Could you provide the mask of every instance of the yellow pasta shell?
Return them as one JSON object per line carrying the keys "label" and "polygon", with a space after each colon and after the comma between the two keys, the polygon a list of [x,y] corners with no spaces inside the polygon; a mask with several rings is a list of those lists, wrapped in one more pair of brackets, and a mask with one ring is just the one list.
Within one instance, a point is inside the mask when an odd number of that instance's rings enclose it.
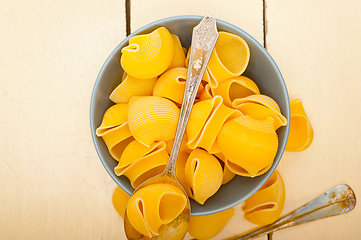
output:
{"label": "yellow pasta shell", "polygon": [[210,81],[211,87],[216,88],[220,83],[229,78],[241,75],[244,72],[248,65],[250,57],[250,52],[249,47],[245,40],[239,36],[231,33],[219,31],[219,37],[207,66],[210,75],[215,81]]}
{"label": "yellow pasta shell", "polygon": [[236,174],[228,169],[227,165],[226,164],[227,160],[225,156],[220,152],[213,155],[217,157],[217,158],[221,164],[223,171],[223,176],[222,185],[227,183],[232,180],[235,176]]}
{"label": "yellow pasta shell", "polygon": [[264,120],[269,117],[273,118],[274,122],[274,128],[276,131],[279,127],[287,125],[287,119],[283,116],[279,107],[277,103],[271,98],[265,95],[260,94],[258,95],[251,95],[247,97],[234,100],[232,104],[234,108],[238,109],[244,114],[258,120]]}
{"label": "yellow pasta shell", "polygon": [[194,200],[203,205],[206,200],[217,192],[220,187],[222,183],[223,173],[221,165],[215,157],[207,152],[200,149],[196,149],[192,151],[187,160],[185,168],[185,177],[188,184],[192,190]]}
{"label": "yellow pasta shell", "polygon": [[304,150],[308,148],[311,144],[313,140],[314,136],[314,131],[304,109],[301,99],[295,99],[290,102],[291,114],[290,128],[289,135],[285,151],[294,152],[299,152]]}
{"label": "yellow pasta shell", "polygon": [[285,189],[283,181],[281,176],[279,172],[275,171],[264,185],[253,195],[245,201],[245,205],[243,207],[244,215],[245,219],[255,224],[261,225],[265,225],[270,224],[277,220],[281,214],[284,206],[285,198]]}
{"label": "yellow pasta shell", "polygon": [[123,151],[118,164],[115,168],[115,173],[118,175],[129,166],[136,161],[141,158],[147,155],[156,150],[162,149],[166,146],[164,142],[156,142],[152,143],[149,147],[145,146],[136,140],[134,140],[128,144]]}
{"label": "yellow pasta shell", "polygon": [[146,146],[150,146],[154,141],[167,141],[172,139],[175,135],[179,114],[180,111],[176,105],[171,101],[162,97],[152,96],[146,96],[144,97],[133,97],[130,101],[128,107],[128,122],[130,131],[135,139]]}
{"label": "yellow pasta shell", "polygon": [[126,208],[128,201],[130,198],[130,196],[118,186],[115,190],[112,197],[112,201],[113,205],[116,210],[121,216],[123,219],[124,217],[124,216]]}
{"label": "yellow pasta shell", "polygon": [[203,148],[210,153],[214,153],[221,152],[216,141],[215,141],[220,130],[223,124],[229,119],[242,115],[239,111],[229,108],[222,104],[222,98],[219,96],[214,97],[214,98],[196,103],[193,107],[186,130],[187,130],[188,138],[187,146],[192,149],[199,147]]}
{"label": "yellow pasta shell", "polygon": [[186,179],[185,172],[185,167],[190,153],[184,151],[179,153],[176,164],[176,176],[179,181],[183,187],[187,194],[190,198],[194,198],[192,190]]}
{"label": "yellow pasta shell", "polygon": [[182,191],[173,185],[161,183],[159,184],[153,184],[140,189],[133,194],[129,201],[127,209],[127,215],[130,222],[137,231],[150,238],[159,234],[159,229],[161,225],[166,224],[174,220],[185,208],[187,201],[186,197]]}
{"label": "yellow pasta shell", "polygon": [[182,47],[185,57],[187,55],[187,51],[189,51],[184,47]]}
{"label": "yellow pasta shell", "polygon": [[201,101],[211,99],[213,98],[213,95],[212,90],[209,84],[206,84],[203,90],[201,91],[200,98]]}
{"label": "yellow pasta shell", "polygon": [[158,78],[156,77],[149,79],[138,79],[133,77],[128,74],[124,73],[124,78],[121,82],[113,91],[108,98],[112,101],[116,103],[128,103],[130,99],[134,96],[148,96],[152,95],[153,89],[154,86]]}
{"label": "yellow pasta shell", "polygon": [[126,122],[127,122],[127,110],[128,104],[116,104],[108,108],[103,117],[101,124],[96,130],[96,134],[97,136],[101,136],[105,134],[105,133],[113,128],[121,125]]}
{"label": "yellow pasta shell", "polygon": [[185,54],[179,38],[177,35],[173,34],[171,34],[173,40],[174,48],[174,53],[173,58],[167,70],[174,68],[181,67],[185,67]]}
{"label": "yellow pasta shell", "polygon": [[[189,148],[188,147],[187,145],[188,139],[187,135],[188,134],[184,133],[183,137],[179,151],[179,152],[183,152],[184,151],[189,153],[193,150]],[[174,138],[166,142],[166,148],[169,155],[171,153],[174,142]]]}
{"label": "yellow pasta shell", "polygon": [[224,211],[217,213],[209,215],[191,217],[188,233],[194,238],[199,239],[209,239],[214,237],[224,228],[227,223],[234,215],[234,210],[231,208]]}
{"label": "yellow pasta shell", "polygon": [[239,76],[237,77],[233,77],[228,79],[223,82],[216,88],[212,89],[213,91],[213,96],[219,95],[223,98],[225,106],[232,107],[232,104],[233,100],[246,97],[250,95],[256,94],[260,94],[260,92],[258,86],[250,79],[244,76]]}
{"label": "yellow pasta shell", "polygon": [[278,138],[273,126],[273,119],[269,118],[266,120],[256,120],[248,116],[244,115],[231,120],[225,123],[219,133],[217,139],[218,145],[222,153],[227,159],[226,166],[233,172],[239,175],[244,176],[254,177],[262,174],[268,170],[272,164],[278,148]]}
{"label": "yellow pasta shell", "polygon": [[185,68],[174,68],[167,71],[160,76],[154,87],[153,92],[153,96],[155,96],[167,98],[177,103],[181,104],[183,99],[184,92],[187,74],[187,69]]}
{"label": "yellow pasta shell", "polygon": [[[152,151],[145,155],[137,159],[128,166],[121,172],[119,173],[120,168],[115,167],[115,172],[118,176],[125,175],[130,181],[132,188],[136,188],[142,183],[148,179],[161,173],[165,168],[169,160],[169,156],[166,150],[166,146],[164,142],[160,142],[160,143],[156,145]],[[140,142],[137,147],[133,147],[133,150],[137,150],[142,148]],[[118,167],[121,163],[120,160]],[[125,150],[124,151],[128,150],[129,148]]]}
{"label": "yellow pasta shell", "polygon": [[187,52],[185,60],[185,66],[187,69],[189,65],[190,53],[191,47],[190,47]]}
{"label": "yellow pasta shell", "polygon": [[127,145],[133,139],[127,122],[127,110],[128,104],[124,103],[120,103],[112,106],[105,112],[101,125],[96,129],[97,136],[101,136],[106,144],[110,154],[114,159],[118,161],[124,149]]}
{"label": "yellow pasta shell", "polygon": [[124,123],[121,125],[113,128],[108,131],[104,134],[102,136],[103,139],[108,148],[110,154],[115,160],[119,161],[121,155],[124,149],[130,142],[134,140],[128,126],[128,123]]}
{"label": "yellow pasta shell", "polygon": [[125,47],[121,50],[122,53],[120,63],[125,72],[134,77],[140,79],[148,79],[156,77],[163,73],[169,66],[173,58],[174,52],[174,48],[173,39],[166,27],[160,27],[149,34],[140,35],[134,36],[129,39],[129,45]]}

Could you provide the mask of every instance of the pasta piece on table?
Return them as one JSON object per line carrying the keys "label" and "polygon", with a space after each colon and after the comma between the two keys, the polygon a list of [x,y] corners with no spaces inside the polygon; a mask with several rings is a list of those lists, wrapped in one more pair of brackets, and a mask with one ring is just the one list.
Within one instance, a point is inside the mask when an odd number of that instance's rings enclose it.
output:
{"label": "pasta piece on table", "polygon": [[245,219],[255,224],[262,225],[266,225],[272,223],[278,219],[282,212],[284,206],[285,198],[285,189],[283,181],[281,176],[278,171],[275,171],[268,180],[258,191],[245,201],[245,205],[243,207],[244,215]]}
{"label": "pasta piece on table", "polygon": [[118,186],[115,190],[113,194],[112,201],[113,205],[116,210],[121,216],[123,219],[124,217],[124,216],[126,208],[128,201],[130,198],[130,196]]}
{"label": "pasta piece on table", "polygon": [[314,132],[310,122],[303,107],[301,99],[295,99],[290,102],[291,112],[291,120],[288,141],[286,146],[285,151],[294,152],[299,152],[304,150],[308,148],[311,144],[313,140],[314,136]]}
{"label": "pasta piece on table", "polygon": [[193,237],[197,239],[207,239],[215,237],[224,228],[227,223],[234,215],[234,210],[231,208],[224,211],[209,215],[191,217],[188,233]]}

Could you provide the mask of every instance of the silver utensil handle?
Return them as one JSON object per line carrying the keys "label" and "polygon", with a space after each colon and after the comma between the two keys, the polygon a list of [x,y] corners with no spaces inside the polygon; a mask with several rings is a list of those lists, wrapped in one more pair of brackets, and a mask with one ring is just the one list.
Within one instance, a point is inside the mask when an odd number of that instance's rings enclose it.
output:
{"label": "silver utensil handle", "polygon": [[167,167],[167,172],[175,172],[175,165],[183,137],[189,117],[196,95],[210,57],[219,36],[216,25],[216,19],[210,15],[206,15],[198,25],[194,27],[192,37],[190,57],[185,88],[183,99],[183,103],[181,108],[174,142]]}
{"label": "silver utensil handle", "polygon": [[273,223],[246,235],[235,239],[240,240],[247,240],[262,236],[266,234],[290,227],[298,225],[319,219],[337,215],[345,213],[350,211],[355,208],[356,202],[356,197],[352,189],[347,185],[340,185],[326,192],[310,202],[291,213]]}

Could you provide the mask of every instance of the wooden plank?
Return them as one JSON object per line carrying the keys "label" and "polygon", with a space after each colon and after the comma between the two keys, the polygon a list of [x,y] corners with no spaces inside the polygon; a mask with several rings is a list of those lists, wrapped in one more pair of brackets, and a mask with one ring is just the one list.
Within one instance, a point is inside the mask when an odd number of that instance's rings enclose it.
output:
{"label": "wooden plank", "polygon": [[[268,25],[268,32],[266,36],[268,49],[280,68],[288,88],[291,99],[301,98],[315,132],[314,141],[310,148],[303,152],[285,154],[278,168],[284,179],[286,187],[286,201],[283,215],[301,206],[334,186],[345,183],[351,186],[357,194],[361,192],[361,184],[360,177],[361,163],[359,157],[361,153],[361,96],[359,92],[361,88],[359,77],[361,73],[359,57],[361,53],[361,47],[358,42],[361,37],[361,2],[354,0],[338,1],[334,0],[330,1],[297,1],[276,0],[267,2],[266,15]],[[361,209],[357,207],[353,211],[347,214],[317,221],[275,233],[273,238],[278,239],[358,239],[361,234],[359,226],[361,219]]]}
{"label": "wooden plank", "polygon": [[121,239],[123,236],[121,231],[122,219],[112,207],[111,197],[116,185],[107,174],[98,158],[92,143],[89,126],[89,115],[90,97],[95,80],[102,65],[111,52],[125,36],[125,2],[117,0],[93,1],[80,0],[48,1],[43,0],[27,1],[14,1],[4,0],[0,9],[0,143],[0,239]]}
{"label": "wooden plank", "polygon": [[260,0],[255,1],[245,0],[229,0],[221,1],[213,0],[205,1],[207,0],[197,1],[189,0],[179,1],[155,0],[151,1],[133,0],[131,2],[131,30],[134,31],[147,24],[157,20],[173,16],[184,15],[203,15],[212,14],[215,18],[226,21],[242,29],[254,37],[258,41],[263,45],[263,2]]}
{"label": "wooden plank", "polygon": [[[259,0],[258,1],[240,0],[236,1],[232,0],[219,1],[215,0],[208,1],[204,0],[200,1],[194,1],[190,0],[180,1],[155,0],[151,1],[131,0],[131,30],[134,31],[145,25],[154,21],[168,17],[182,15],[202,15],[211,14],[217,18],[228,22],[246,31],[262,44],[263,44],[263,2]],[[234,208],[235,214],[227,224],[225,228],[215,237],[212,239],[225,239],[233,237],[237,235],[243,234],[257,227],[257,226],[248,222],[244,219],[242,209],[241,211],[242,204],[241,204]],[[192,239],[192,237],[187,233],[186,240]],[[263,240],[267,239],[267,235],[258,239]]]}

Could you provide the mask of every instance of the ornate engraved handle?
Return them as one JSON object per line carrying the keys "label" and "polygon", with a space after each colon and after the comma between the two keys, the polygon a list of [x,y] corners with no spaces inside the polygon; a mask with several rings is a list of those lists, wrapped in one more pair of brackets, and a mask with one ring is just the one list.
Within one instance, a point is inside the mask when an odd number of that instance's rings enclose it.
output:
{"label": "ornate engraved handle", "polygon": [[175,172],[175,165],[181,143],[192,107],[200,84],[210,57],[219,36],[216,26],[216,19],[210,15],[206,15],[198,25],[194,27],[192,37],[190,57],[185,89],[177,129],[173,146],[169,161],[166,169],[169,171]]}

